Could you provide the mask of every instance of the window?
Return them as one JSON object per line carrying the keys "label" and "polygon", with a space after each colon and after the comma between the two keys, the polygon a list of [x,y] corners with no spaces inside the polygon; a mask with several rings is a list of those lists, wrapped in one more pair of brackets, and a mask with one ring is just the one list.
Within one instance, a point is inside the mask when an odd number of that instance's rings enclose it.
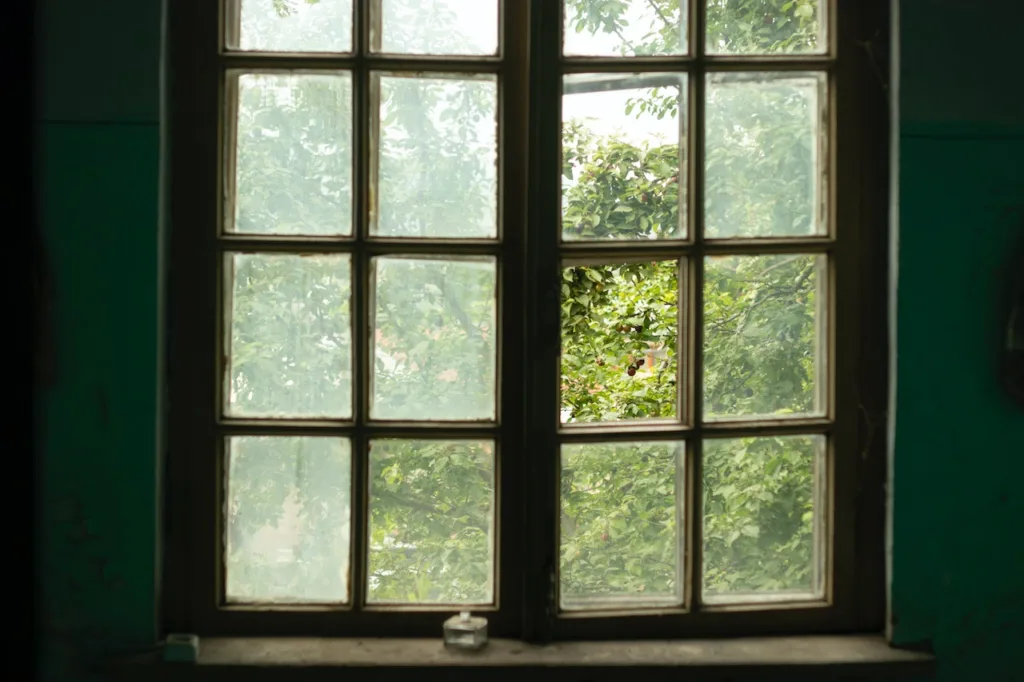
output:
{"label": "window", "polygon": [[187,0],[172,6],[172,344],[166,615],[169,626],[203,634],[286,634],[439,637],[442,620],[464,608],[485,614],[492,636],[550,639],[788,633],[881,629],[881,475],[876,426],[884,405],[884,317],[873,286],[885,233],[875,227],[885,148],[868,128],[871,73],[856,44],[886,11],[824,0],[224,0]]}

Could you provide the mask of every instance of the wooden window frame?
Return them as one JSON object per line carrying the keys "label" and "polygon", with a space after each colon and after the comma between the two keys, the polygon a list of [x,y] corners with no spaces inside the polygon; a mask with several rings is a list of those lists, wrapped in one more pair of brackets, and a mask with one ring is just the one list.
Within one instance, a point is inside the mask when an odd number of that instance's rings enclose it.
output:
{"label": "wooden window frame", "polygon": [[[169,6],[171,124],[170,359],[168,368],[170,445],[165,491],[166,545],[161,606],[165,628],[208,635],[266,635],[439,637],[442,621],[458,608],[361,606],[365,567],[367,491],[365,446],[369,437],[485,437],[497,440],[495,607],[474,609],[489,617],[490,636],[530,640],[667,638],[880,631],[884,612],[884,440],[887,393],[887,118],[882,69],[869,47],[888,31],[887,2],[827,0],[830,50],[822,56],[746,57],[703,56],[703,1],[688,1],[690,57],[563,58],[560,45],[562,1],[508,0],[502,1],[505,35],[530,39],[502,41],[501,56],[490,58],[391,56],[360,52],[370,37],[369,17],[356,0],[352,55],[227,52],[220,49],[228,18],[223,1],[178,0]],[[220,418],[221,261],[228,250],[352,253],[354,329],[369,329],[368,258],[392,253],[434,255],[490,254],[499,257],[499,413],[494,425],[368,422],[367,334],[354,334],[354,418],[346,422],[282,422]],[[353,540],[352,607],[224,605],[220,553],[223,437],[238,434],[350,436],[353,448]],[[686,440],[686,601],[679,609],[559,613],[556,603],[558,444],[597,438]],[[560,117],[562,74],[574,72],[645,72],[688,72],[687,239],[637,245],[560,242]],[[400,239],[368,235],[370,147],[369,73],[373,70],[490,73],[499,75],[499,240]],[[351,69],[354,95],[354,228],[352,238],[253,237],[222,234],[228,69]],[[700,477],[701,437],[828,433],[828,543],[825,599],[815,603],[699,604],[701,542],[694,482]],[[681,425],[668,427],[606,426],[596,429],[563,429],[558,423],[559,262],[562,257],[674,257],[687,264],[681,319],[685,328],[686,390]],[[700,363],[702,291],[699,266],[706,254],[829,253],[827,412],[823,418],[701,424]],[[702,235],[703,125],[704,72],[821,70],[829,75],[829,233],[822,237],[709,240]]]}

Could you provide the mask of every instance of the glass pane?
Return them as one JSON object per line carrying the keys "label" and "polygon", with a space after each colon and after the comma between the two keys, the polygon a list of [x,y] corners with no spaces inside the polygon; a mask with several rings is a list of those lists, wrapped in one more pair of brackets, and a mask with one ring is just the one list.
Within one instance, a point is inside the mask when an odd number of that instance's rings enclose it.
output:
{"label": "glass pane", "polygon": [[351,235],[352,205],[352,131],[351,78],[347,73],[328,76],[247,74],[239,77],[239,96],[236,142],[236,179],[233,222],[226,229],[240,233],[294,235]]}
{"label": "glass pane", "polygon": [[490,604],[494,599],[494,446],[491,441],[382,439],[372,441],[370,456],[368,581],[368,603]]}
{"label": "glass pane", "polygon": [[239,437],[229,439],[225,523],[226,600],[230,603],[346,603],[349,599],[350,496],[350,445],[347,439],[304,437]]}
{"label": "glass pane", "polygon": [[232,274],[231,329],[225,397],[227,415],[237,417],[265,417],[348,418],[352,416],[351,365],[350,257],[346,255],[235,254],[228,257],[227,266]]}
{"label": "glass pane", "polygon": [[239,0],[241,4],[241,20],[239,46],[242,50],[308,52],[350,52],[352,48],[352,0]]}
{"label": "glass pane", "polygon": [[565,76],[563,93],[562,174],[562,239],[567,240],[641,240],[684,237],[686,232],[685,205],[685,166],[682,159],[680,112],[685,110],[685,75],[581,74]]}
{"label": "glass pane", "polygon": [[496,407],[496,364],[495,341],[496,319],[496,265],[492,258],[454,260],[395,258],[375,258],[375,287],[371,418],[390,420],[494,420]]}
{"label": "glass pane", "polygon": [[825,16],[828,0],[708,0],[707,7],[706,51],[710,54],[792,54],[823,53],[826,48]]}
{"label": "glass pane", "polygon": [[681,511],[683,443],[649,442],[645,443],[605,443],[563,445],[561,453],[560,580],[560,606],[567,610],[594,608],[678,605],[682,603],[682,536]]}
{"label": "glass pane", "polygon": [[564,0],[564,54],[568,56],[650,56],[684,54],[687,49],[686,1],[677,0],[617,0],[610,2],[587,0]]}
{"label": "glass pane", "polygon": [[709,74],[707,83],[706,174],[705,182],[706,234],[709,238],[806,236],[825,233],[825,159],[822,151],[825,132],[823,128],[824,79],[816,74],[770,75],[730,74]]}
{"label": "glass pane", "polygon": [[562,270],[562,291],[561,419],[563,423],[581,423],[675,418],[678,414],[679,402],[677,362],[679,327],[678,321],[679,261],[671,260],[623,264],[567,267]]}
{"label": "glass pane", "polygon": [[708,420],[758,416],[784,417],[823,414],[824,362],[825,257],[810,255],[773,255],[760,256],[714,257],[705,260],[704,317],[704,411]]}
{"label": "glass pane", "polygon": [[818,500],[822,493],[823,459],[825,440],[822,435],[705,440],[703,456],[704,514],[704,601],[755,601],[817,598],[821,595],[823,522]]}
{"label": "glass pane", "polygon": [[497,234],[497,84],[494,77],[436,77],[432,78],[380,76],[380,146],[377,157],[378,202],[371,226],[372,234],[390,237],[436,237],[491,238]]}
{"label": "glass pane", "polygon": [[495,55],[498,48],[498,0],[376,0],[381,19],[380,36],[374,36],[375,49],[386,53],[444,55]]}

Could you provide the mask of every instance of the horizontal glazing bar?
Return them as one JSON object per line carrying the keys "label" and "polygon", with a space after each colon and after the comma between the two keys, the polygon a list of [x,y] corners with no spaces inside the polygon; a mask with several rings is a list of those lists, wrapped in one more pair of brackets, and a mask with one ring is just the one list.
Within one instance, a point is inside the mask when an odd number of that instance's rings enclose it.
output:
{"label": "horizontal glazing bar", "polygon": [[594,72],[636,72],[665,70],[694,72],[707,71],[799,71],[832,70],[836,61],[829,57],[804,57],[799,58],[773,57],[707,57],[703,58],[683,57],[613,58],[563,58],[561,65],[563,73]]}
{"label": "horizontal glazing bar", "polygon": [[216,427],[221,436],[265,435],[270,436],[310,436],[358,438],[363,437],[373,438],[460,439],[485,439],[496,440],[500,438],[500,427],[496,424],[440,422],[415,424],[403,423],[387,423],[357,424],[353,422],[302,420],[221,420]]}
{"label": "horizontal glazing bar", "polygon": [[809,434],[829,434],[834,426],[832,421],[827,419],[771,420],[723,422],[706,423],[697,428],[675,424],[603,424],[583,426],[565,426],[559,429],[558,436],[562,443],[611,442],[684,439],[688,440],[696,437],[711,438],[736,438]]}
{"label": "horizontal glazing bar", "polygon": [[239,52],[233,52],[220,55],[220,64],[223,69],[237,69],[250,71],[279,70],[376,70],[395,72],[447,72],[500,73],[505,66],[499,58],[446,58],[433,56],[420,58],[404,55],[391,57],[380,55],[369,57],[357,57],[350,55],[328,54],[294,54]]}
{"label": "horizontal glazing bar", "polygon": [[418,254],[443,256],[476,255],[500,255],[503,247],[498,241],[484,240],[469,240],[375,239],[360,241],[350,238],[325,239],[321,238],[222,236],[218,243],[220,250],[234,252],[258,252],[317,253],[360,252],[375,255],[404,254]]}
{"label": "horizontal glazing bar", "polygon": [[829,253],[835,246],[835,241],[828,238],[779,238],[767,239],[706,240],[702,245],[684,241],[656,242],[650,241],[640,243],[620,241],[608,242],[565,242],[559,247],[564,258],[590,262],[594,259],[636,260],[650,258],[663,258],[693,254],[707,255],[759,254]]}

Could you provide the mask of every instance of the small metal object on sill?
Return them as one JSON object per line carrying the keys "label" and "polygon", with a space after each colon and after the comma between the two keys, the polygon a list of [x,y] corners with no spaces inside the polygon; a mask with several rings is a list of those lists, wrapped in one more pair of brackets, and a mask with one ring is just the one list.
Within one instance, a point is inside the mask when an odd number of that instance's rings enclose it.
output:
{"label": "small metal object on sill", "polygon": [[444,624],[444,643],[446,648],[468,651],[476,651],[482,649],[487,643],[487,619],[479,616],[473,617],[469,611],[463,611],[459,615],[450,617]]}
{"label": "small metal object on sill", "polygon": [[167,636],[163,646],[163,661],[170,662],[197,663],[199,655],[199,637],[193,634],[173,633]]}

